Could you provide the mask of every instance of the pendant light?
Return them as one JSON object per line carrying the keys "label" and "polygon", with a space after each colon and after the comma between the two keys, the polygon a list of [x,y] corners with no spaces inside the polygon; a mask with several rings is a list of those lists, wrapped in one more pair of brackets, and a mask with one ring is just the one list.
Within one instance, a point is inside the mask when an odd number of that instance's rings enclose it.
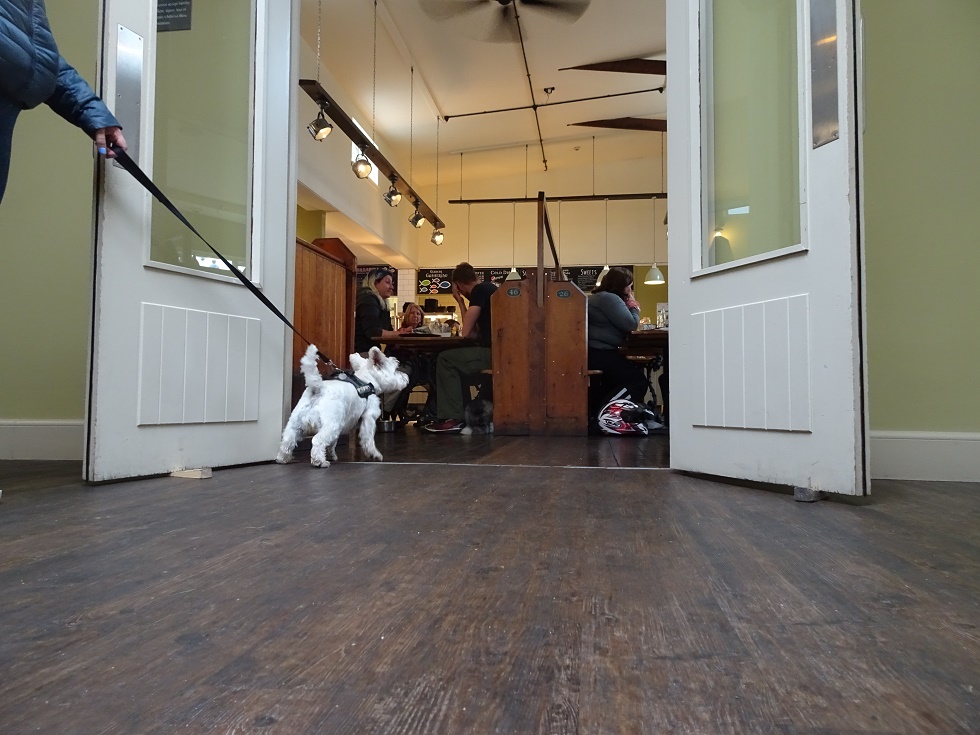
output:
{"label": "pendant light", "polygon": [[[333,129],[333,125],[326,120],[325,115],[325,111],[326,101],[319,104],[319,111],[317,117],[306,127],[315,141],[321,141],[325,139]],[[319,85],[320,74],[321,54],[321,30],[322,0],[319,1],[318,7],[317,46],[316,73],[316,80]]]}
{"label": "pendant light", "polygon": [[516,267],[516,201],[512,205],[512,268],[505,278],[505,281],[510,281],[521,280],[521,276]]}
{"label": "pendant light", "polygon": [[[657,251],[657,231],[656,198],[653,202],[654,216],[653,221],[654,243],[654,261],[651,267],[646,274],[643,282],[647,285],[659,285],[665,283],[665,278],[658,266]],[[665,166],[664,134],[662,132],[661,137],[661,162],[662,166],[661,189],[662,193],[666,191],[664,174]],[[663,223],[666,225],[666,215]]]}
{"label": "pendant light", "polygon": [[[437,125],[436,130],[436,206],[439,207],[439,140],[440,120],[437,115],[436,121]],[[435,228],[431,236],[430,242],[437,246],[441,245],[444,240],[444,234],[441,229]]]}
{"label": "pendant light", "polygon": [[600,285],[604,277],[609,273],[610,269],[608,262],[608,199],[605,199],[605,263],[604,267],[597,277],[596,286]]}
{"label": "pendant light", "polygon": [[654,263],[647,272],[644,278],[643,283],[647,285],[657,285],[665,283],[665,278],[663,274],[660,270],[657,264],[657,235],[656,199],[653,200],[654,206],[653,231],[654,233]]}
{"label": "pendant light", "polygon": [[[605,263],[603,268],[597,277],[596,282],[597,286],[601,284],[603,278],[608,274],[610,269],[608,263],[608,199],[605,199]],[[592,136],[592,194],[595,195],[595,136]]]}
{"label": "pendant light", "polygon": [[[521,280],[522,277],[516,268],[516,202],[513,203],[512,224],[512,268],[505,278],[506,281]],[[527,199],[528,191],[528,145],[525,145],[525,187],[524,198]]]}
{"label": "pendant light", "polygon": [[[372,130],[371,139],[373,142],[376,138],[376,82],[377,60],[377,0],[374,0],[373,74],[372,91]],[[371,163],[365,154],[363,147],[351,164],[354,174],[360,179],[367,178],[371,173],[373,168]]]}
{"label": "pendant light", "polygon": [[[414,132],[413,126],[414,116],[414,65],[410,69],[410,155],[409,180],[412,180],[413,174]],[[417,201],[414,201],[415,209],[408,221],[411,225],[417,229],[421,227],[424,221],[424,217],[419,211]]]}

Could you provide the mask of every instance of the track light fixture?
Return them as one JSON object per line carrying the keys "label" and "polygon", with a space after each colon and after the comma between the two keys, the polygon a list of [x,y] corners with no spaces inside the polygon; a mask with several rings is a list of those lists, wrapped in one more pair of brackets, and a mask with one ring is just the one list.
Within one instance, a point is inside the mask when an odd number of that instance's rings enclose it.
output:
{"label": "track light fixture", "polygon": [[444,240],[444,234],[440,229],[435,229],[432,234],[430,240],[433,244],[437,246],[441,245]]}
{"label": "track light fixture", "polygon": [[355,158],[351,165],[354,173],[360,180],[366,178],[372,173],[372,165],[362,150],[361,150]]}
{"label": "track light fixture", "polygon": [[307,128],[314,140],[321,141],[325,139],[333,130],[333,125],[325,119],[325,115],[323,106],[321,106],[317,116],[307,127]]}
{"label": "track light fixture", "polygon": [[414,212],[409,219],[410,224],[417,229],[421,228],[425,220],[424,215],[416,208]]}
{"label": "track light fixture", "polygon": [[397,207],[402,198],[402,195],[395,186],[396,177],[391,177],[391,184],[387,192],[383,196],[383,198],[390,207]]}

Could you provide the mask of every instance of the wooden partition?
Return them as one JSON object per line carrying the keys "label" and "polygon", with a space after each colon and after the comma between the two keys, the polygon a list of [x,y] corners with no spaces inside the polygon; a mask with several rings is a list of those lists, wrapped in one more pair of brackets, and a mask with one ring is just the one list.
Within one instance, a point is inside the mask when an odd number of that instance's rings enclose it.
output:
{"label": "wooden partition", "polygon": [[492,298],[494,406],[494,433],[506,435],[574,436],[587,434],[588,388],[586,320],[586,296],[576,285],[564,280],[553,244],[556,266],[553,270],[543,267],[544,238],[551,239],[544,196],[539,193],[538,266],[536,271],[529,271],[524,281],[504,281]]}
{"label": "wooden partition", "polygon": [[[322,238],[309,243],[297,238],[295,275],[293,322],[299,332],[315,344],[340,367],[348,367],[349,355],[353,352],[354,314],[356,299],[356,259],[339,238]],[[299,372],[299,361],[308,346],[297,336],[293,338],[293,370]]]}
{"label": "wooden partition", "polygon": [[586,318],[587,310],[586,296],[573,282],[549,280],[545,285],[544,334],[545,357],[543,375],[544,391],[546,396],[544,422],[536,433],[548,435],[583,435],[587,433],[588,391]]}
{"label": "wooden partition", "polygon": [[536,307],[536,275],[529,272],[526,279],[519,281],[504,281],[492,296],[491,305],[493,331],[492,352],[494,399],[494,433],[505,435],[530,435],[532,424],[540,423],[544,396],[536,383],[535,376],[540,374],[543,361],[534,348],[539,345],[543,312]]}

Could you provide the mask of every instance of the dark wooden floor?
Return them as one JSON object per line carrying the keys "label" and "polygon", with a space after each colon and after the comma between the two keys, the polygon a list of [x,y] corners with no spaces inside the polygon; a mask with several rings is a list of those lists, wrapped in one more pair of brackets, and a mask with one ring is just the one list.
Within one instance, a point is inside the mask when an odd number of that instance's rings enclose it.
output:
{"label": "dark wooden floor", "polygon": [[[470,464],[556,467],[592,467],[669,468],[669,436],[665,434],[636,437],[590,436],[586,437],[515,437],[488,435],[431,434],[417,429],[413,424],[397,432],[376,434],[376,444],[387,462]],[[337,450],[341,460],[359,458],[359,451]]]}
{"label": "dark wooden floor", "polygon": [[[210,480],[161,478],[94,487],[82,486],[78,464],[0,462],[0,732],[60,734],[227,733],[444,733],[448,734],[685,733],[697,734],[980,733],[980,594],[980,489],[977,485],[881,482],[869,502],[800,504],[785,495],[732,487],[667,471],[563,467],[563,458],[550,467],[340,462],[328,469],[273,464],[217,471]],[[418,439],[437,459],[461,450],[463,437]],[[528,450],[537,465],[549,464],[547,447]]]}

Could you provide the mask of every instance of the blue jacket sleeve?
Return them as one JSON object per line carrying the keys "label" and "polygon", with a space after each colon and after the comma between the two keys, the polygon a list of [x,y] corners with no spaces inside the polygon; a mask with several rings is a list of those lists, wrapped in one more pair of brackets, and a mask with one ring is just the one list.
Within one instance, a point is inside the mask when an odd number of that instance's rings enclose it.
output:
{"label": "blue jacket sleeve", "polygon": [[54,93],[45,101],[55,112],[90,135],[99,129],[107,127],[121,127],[119,122],[76,70],[61,57],[59,64],[59,70],[57,83]]}

